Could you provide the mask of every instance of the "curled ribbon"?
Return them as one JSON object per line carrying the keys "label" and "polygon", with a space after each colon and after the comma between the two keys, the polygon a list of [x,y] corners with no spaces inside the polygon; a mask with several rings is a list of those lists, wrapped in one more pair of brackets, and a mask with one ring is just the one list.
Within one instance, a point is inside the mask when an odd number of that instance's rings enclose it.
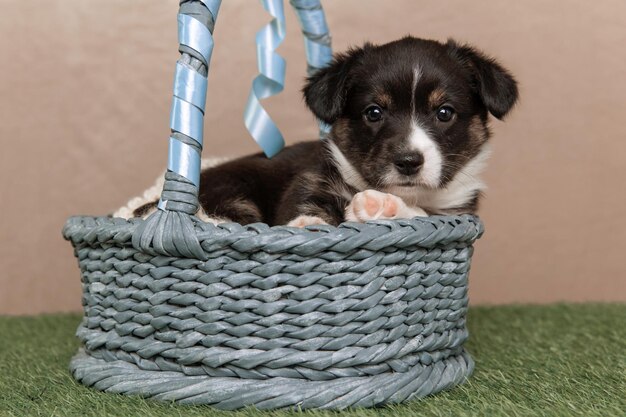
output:
{"label": "curled ribbon", "polygon": [[283,4],[282,0],[261,0],[264,8],[273,18],[271,22],[260,30],[256,35],[258,68],[259,74],[253,81],[244,115],[245,126],[268,158],[275,156],[284,146],[284,139],[280,131],[262,106],[260,101],[282,91],[284,87],[286,64],[285,60],[275,52],[277,48],[283,40],[285,35],[285,20]]}

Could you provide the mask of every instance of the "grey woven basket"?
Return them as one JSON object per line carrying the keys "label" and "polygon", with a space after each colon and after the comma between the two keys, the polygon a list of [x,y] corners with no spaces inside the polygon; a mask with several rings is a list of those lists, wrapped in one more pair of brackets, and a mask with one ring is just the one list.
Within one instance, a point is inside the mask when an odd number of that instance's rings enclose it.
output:
{"label": "grey woven basket", "polygon": [[[171,168],[167,175],[159,210],[146,220],[103,217],[73,217],[68,220],[62,234],[73,244],[81,271],[85,317],[76,332],[83,346],[70,364],[72,374],[80,383],[104,391],[193,404],[210,404],[223,410],[249,406],[267,409],[290,407],[323,408],[369,407],[423,397],[463,382],[472,372],[473,362],[462,346],[466,339],[467,281],[474,241],[483,233],[480,221],[474,216],[444,216],[300,228],[277,226],[204,223],[193,216],[197,209],[197,184]],[[194,57],[194,50],[182,51],[181,62],[203,73],[202,56]],[[206,14],[220,1],[184,1],[180,4]],[[172,138],[190,144],[192,139],[174,128]],[[209,13],[204,25],[212,31],[215,13]],[[318,0],[291,1],[309,4]]]}

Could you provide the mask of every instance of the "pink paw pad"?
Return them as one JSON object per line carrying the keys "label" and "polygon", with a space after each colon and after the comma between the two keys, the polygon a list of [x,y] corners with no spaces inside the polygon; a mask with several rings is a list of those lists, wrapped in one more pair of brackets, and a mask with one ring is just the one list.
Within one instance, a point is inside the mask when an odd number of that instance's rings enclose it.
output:
{"label": "pink paw pad", "polygon": [[381,206],[382,201],[376,196],[366,193],[365,191],[364,196],[364,208],[366,213],[370,216],[375,216],[378,212]]}
{"label": "pink paw pad", "polygon": [[366,190],[355,195],[352,201],[346,210],[346,219],[350,221],[364,221],[378,219],[390,219],[396,217],[403,203],[400,198],[390,194],[384,193],[374,190]]}
{"label": "pink paw pad", "polygon": [[396,200],[400,198],[393,196],[389,194],[387,194],[384,200],[383,209],[383,213],[381,214],[385,217],[390,218],[395,217],[398,211],[398,203]]}

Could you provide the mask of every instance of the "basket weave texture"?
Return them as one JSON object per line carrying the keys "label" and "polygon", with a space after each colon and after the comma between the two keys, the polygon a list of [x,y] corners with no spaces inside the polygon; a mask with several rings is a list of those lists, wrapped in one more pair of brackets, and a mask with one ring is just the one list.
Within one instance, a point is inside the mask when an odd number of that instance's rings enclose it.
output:
{"label": "basket weave texture", "polygon": [[471,372],[474,364],[462,345],[466,339],[467,279],[474,242],[482,233],[482,224],[475,216],[461,215],[323,226],[300,229],[283,226],[224,224],[215,225],[194,220],[194,231],[206,256],[202,259],[166,256],[133,247],[132,234],[145,220],[98,217],[73,217],[65,224],[64,237],[72,242],[81,270],[85,316],[77,332],[84,348],[72,359],[71,370],[75,378],[85,385],[113,393],[135,394],[160,400],[212,405],[226,410],[252,405],[261,408],[340,408],[382,405],[422,397],[463,382]]}

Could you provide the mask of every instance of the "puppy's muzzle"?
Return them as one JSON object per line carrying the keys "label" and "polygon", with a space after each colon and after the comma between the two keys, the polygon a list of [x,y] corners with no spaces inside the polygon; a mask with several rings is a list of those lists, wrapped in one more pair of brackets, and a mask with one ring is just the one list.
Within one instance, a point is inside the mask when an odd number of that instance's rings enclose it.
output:
{"label": "puppy's muzzle", "polygon": [[403,175],[410,176],[417,174],[421,168],[424,162],[424,156],[420,153],[416,152],[414,153],[404,154],[398,157],[394,161],[394,165],[398,172]]}

